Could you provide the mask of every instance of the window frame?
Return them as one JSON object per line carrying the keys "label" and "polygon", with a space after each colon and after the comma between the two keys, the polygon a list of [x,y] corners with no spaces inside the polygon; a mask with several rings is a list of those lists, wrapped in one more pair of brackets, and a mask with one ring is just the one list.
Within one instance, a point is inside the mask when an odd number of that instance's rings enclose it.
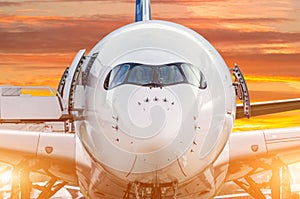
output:
{"label": "window frame", "polygon": [[[107,75],[104,82],[103,86],[105,90],[110,90],[121,85],[127,84],[143,86],[154,87],[162,87],[174,85],[179,84],[184,84],[184,83],[192,85],[197,87],[200,89],[206,89],[207,85],[207,82],[205,77],[200,69],[199,69],[195,66],[191,64],[182,62],[178,62],[174,63],[159,65],[151,65],[136,63],[125,63],[119,64],[111,69]],[[151,68],[152,72],[152,78],[149,79],[149,82],[141,82],[130,80],[129,82],[129,79],[134,71],[135,66],[136,67],[143,67],[147,68],[147,67]],[[180,79],[172,82],[161,82],[159,77],[161,76],[160,70],[165,67],[172,67],[172,66],[177,68],[177,75],[179,74]],[[194,74],[194,76],[198,81],[197,85],[187,77],[187,75],[184,69],[183,70],[183,65],[189,66],[195,69],[189,69],[194,73],[198,70],[200,74],[198,76]],[[121,69],[124,66],[129,66],[126,71],[122,76],[125,74],[125,77],[121,79],[121,81],[116,80],[118,82],[114,84],[111,84],[114,82]],[[114,70],[115,70],[119,67],[118,71],[114,77],[111,77]],[[113,78],[112,80],[110,79]]]}

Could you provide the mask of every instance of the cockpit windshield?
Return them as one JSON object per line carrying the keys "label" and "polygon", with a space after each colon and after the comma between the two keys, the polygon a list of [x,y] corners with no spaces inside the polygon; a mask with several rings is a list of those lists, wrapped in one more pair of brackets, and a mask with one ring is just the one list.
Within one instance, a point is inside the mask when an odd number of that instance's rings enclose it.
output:
{"label": "cockpit windshield", "polygon": [[176,65],[168,65],[164,66],[158,67],[158,74],[159,78],[158,79],[161,84],[165,85],[169,85],[177,83],[184,82],[184,77],[180,70],[179,69]]}
{"label": "cockpit windshield", "polygon": [[201,89],[206,89],[207,85],[205,78],[199,68],[187,63],[175,63],[163,65],[153,66],[155,65],[148,65],[132,63],[125,63],[116,66],[110,71],[105,80],[104,85],[104,89],[108,90],[123,84],[131,84],[143,86],[154,87],[161,87],[183,83],[190,84],[196,86]]}
{"label": "cockpit windshield", "polygon": [[127,82],[129,83],[143,85],[151,82],[153,78],[153,69],[150,67],[149,67],[142,65],[138,65],[136,66],[131,68],[130,72],[128,76]]}

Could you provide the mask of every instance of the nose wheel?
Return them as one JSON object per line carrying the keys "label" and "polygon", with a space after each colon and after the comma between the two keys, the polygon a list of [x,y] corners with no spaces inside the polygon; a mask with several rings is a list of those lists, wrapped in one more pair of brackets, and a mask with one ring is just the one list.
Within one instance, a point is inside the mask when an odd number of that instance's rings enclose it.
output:
{"label": "nose wheel", "polygon": [[130,183],[126,192],[123,198],[124,199],[156,199],[171,198],[176,199],[178,183],[177,182],[165,183],[161,184],[147,183],[133,182],[135,183]]}

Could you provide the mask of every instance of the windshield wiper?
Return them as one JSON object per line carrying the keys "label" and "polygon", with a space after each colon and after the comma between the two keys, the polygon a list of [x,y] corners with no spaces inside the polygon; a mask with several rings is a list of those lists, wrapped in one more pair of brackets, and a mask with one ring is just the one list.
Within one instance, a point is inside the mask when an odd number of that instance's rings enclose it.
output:
{"label": "windshield wiper", "polygon": [[156,88],[159,87],[161,88],[165,86],[163,84],[150,82],[150,83],[143,84],[142,86],[153,88],[152,87]]}

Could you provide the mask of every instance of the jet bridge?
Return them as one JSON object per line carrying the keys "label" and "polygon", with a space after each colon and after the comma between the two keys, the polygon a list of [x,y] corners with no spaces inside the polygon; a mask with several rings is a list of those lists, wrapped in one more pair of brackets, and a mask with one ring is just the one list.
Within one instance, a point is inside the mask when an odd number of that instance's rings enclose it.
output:
{"label": "jet bridge", "polygon": [[78,52],[70,66],[66,68],[58,87],[57,91],[53,91],[50,87],[42,86],[0,86],[0,129],[9,129],[35,131],[68,132],[73,132],[73,121],[76,119],[77,111],[82,111],[84,108],[84,86],[77,84],[81,81],[80,77],[82,64],[83,65],[85,49]]}
{"label": "jet bridge", "polygon": [[45,131],[65,132],[66,122],[70,119],[69,115],[65,114],[62,108],[61,102],[58,96],[57,97],[50,87],[40,87],[18,86],[0,86],[0,129],[5,129],[35,131]]}
{"label": "jet bridge", "polygon": [[47,87],[31,87],[9,86],[0,87],[0,118],[2,122],[17,121],[23,121],[30,120],[28,121],[51,120],[60,120],[63,115],[62,109],[58,97],[54,93],[51,88]]}

